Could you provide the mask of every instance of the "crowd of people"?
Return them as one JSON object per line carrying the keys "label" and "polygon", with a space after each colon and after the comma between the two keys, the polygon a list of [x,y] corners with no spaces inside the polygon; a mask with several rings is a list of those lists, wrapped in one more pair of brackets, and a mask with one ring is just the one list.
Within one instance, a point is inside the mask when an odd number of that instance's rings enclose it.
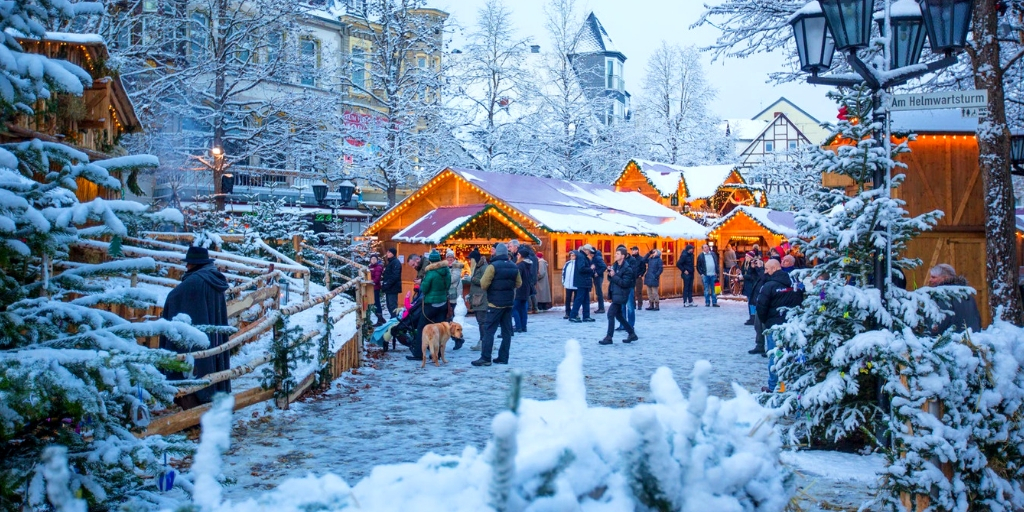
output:
{"label": "crowd of people", "polygon": [[[493,246],[489,260],[478,248],[468,254],[468,270],[449,249],[443,259],[435,249],[424,256],[411,254],[405,263],[415,270],[415,292],[422,300],[417,332],[430,323],[450,321],[464,285],[470,287],[465,304],[477,322],[480,340],[470,349],[482,352],[472,365],[508,364],[512,336],[528,332],[529,315],[552,307],[549,265],[542,254],[529,245],[513,240]],[[700,277],[706,307],[717,308],[720,290],[729,290],[746,298],[749,316],[745,324],[755,327],[754,346],[748,353],[768,358],[768,380],[762,391],[775,392],[780,384],[773,369],[777,346],[771,328],[785,323],[788,310],[801,304],[805,293],[804,286],[792,273],[806,264],[801,254],[787,243],[762,252],[758,245],[738,256],[732,243],[720,253],[707,243],[697,255],[693,244],[686,246],[675,264],[683,281],[683,307],[693,307],[694,280]],[[595,295],[597,306],[593,313],[607,315],[606,335],[597,342],[602,345],[612,345],[615,331],[625,331],[624,344],[639,340],[636,328],[636,309],[643,307],[645,288],[649,311],[660,311],[659,287],[664,268],[661,250],[653,249],[641,256],[638,246],[619,245],[612,254],[610,266],[600,251],[587,244],[569,252],[560,277],[565,299],[564,319],[574,323],[597,322],[591,315],[591,293]],[[392,315],[397,311],[402,269],[395,249],[389,249],[383,261],[372,255],[370,264],[378,326],[384,323],[382,300]],[[980,315],[972,297],[940,305],[954,313],[934,329],[940,333],[950,327],[980,329]],[[940,264],[930,270],[928,286],[965,285],[950,265]],[[409,360],[423,359],[419,344],[411,343]],[[493,353],[495,336],[501,336],[496,358]],[[454,350],[461,349],[464,340],[456,339]],[[897,286],[905,287],[905,279],[895,281]]]}

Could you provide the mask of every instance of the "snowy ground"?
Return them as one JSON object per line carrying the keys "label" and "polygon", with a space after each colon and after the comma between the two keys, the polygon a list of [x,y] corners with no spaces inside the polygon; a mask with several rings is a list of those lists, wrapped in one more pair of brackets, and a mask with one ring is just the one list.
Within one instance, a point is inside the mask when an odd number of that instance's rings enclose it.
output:
{"label": "snowy ground", "polygon": [[[291,405],[291,410],[266,413],[266,404],[244,410],[234,433],[234,444],[225,458],[225,474],[231,483],[225,487],[225,497],[235,501],[252,495],[253,491],[271,489],[286,478],[333,472],[354,486],[375,465],[413,462],[428,452],[457,456],[467,444],[482,449],[490,437],[491,418],[505,408],[509,370],[522,370],[524,398],[553,400],[556,368],[564,356],[565,340],[575,337],[581,341],[589,406],[630,407],[650,399],[649,378],[659,366],[671,368],[684,390],[695,361],[705,358],[712,363],[711,393],[731,398],[731,381],[751,390],[759,390],[766,379],[766,359],[745,352],[753,346],[753,328],[744,325],[747,304],[723,300],[721,308],[682,308],[679,300],[664,301],[660,312],[637,311],[637,332],[641,340],[630,345],[619,343],[625,334],[617,331],[614,346],[597,345],[606,328],[605,315],[595,315],[596,323],[573,324],[563,320],[561,309],[529,316],[529,332],[513,337],[510,364],[479,368],[469,365],[480,353],[467,350],[477,339],[475,321],[466,321],[467,345],[457,352],[448,344],[448,364],[436,367],[406,360],[406,349],[367,359],[368,365],[337,380],[328,394]],[[883,465],[881,458],[825,452],[787,453],[784,460],[796,469],[801,487],[809,497],[803,507],[814,510],[813,501],[828,506],[854,507],[869,496],[868,488]]]}

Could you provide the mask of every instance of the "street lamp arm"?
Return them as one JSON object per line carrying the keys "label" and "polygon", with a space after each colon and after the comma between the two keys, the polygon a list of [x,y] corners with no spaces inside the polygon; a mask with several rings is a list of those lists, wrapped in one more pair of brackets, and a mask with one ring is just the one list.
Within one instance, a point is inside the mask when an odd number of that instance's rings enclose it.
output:
{"label": "street lamp arm", "polygon": [[918,64],[914,66],[908,66],[908,69],[901,69],[890,72],[881,85],[885,88],[902,85],[911,80],[951,66],[959,62],[955,55],[948,55],[941,59],[925,64]]}
{"label": "street lamp arm", "polygon": [[807,78],[807,82],[811,84],[822,85],[826,85],[836,87],[854,87],[864,82],[863,78],[858,75],[852,74],[848,74],[824,76],[819,76],[815,74]]}

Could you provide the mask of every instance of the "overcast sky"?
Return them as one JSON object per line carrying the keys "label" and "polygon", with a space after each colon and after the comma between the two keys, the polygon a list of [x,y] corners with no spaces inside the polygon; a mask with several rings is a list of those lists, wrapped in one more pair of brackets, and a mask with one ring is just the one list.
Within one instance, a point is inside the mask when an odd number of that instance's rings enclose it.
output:
{"label": "overcast sky", "polygon": [[[648,58],[663,40],[673,44],[704,46],[714,41],[719,31],[711,27],[689,29],[703,11],[703,3],[708,0],[579,0],[582,14],[594,12],[618,48],[627,58],[625,69],[626,88],[635,96],[639,95]],[[714,105],[715,112],[723,118],[751,118],[783,95],[821,121],[834,121],[836,108],[834,103],[825,97],[828,87],[802,84],[772,85],[766,83],[770,72],[782,69],[784,60],[778,55],[762,54],[745,59],[720,59],[712,64],[709,55],[704,54],[705,71],[718,93]],[[505,0],[513,12],[518,31],[544,48],[550,46],[544,26],[546,0]],[[450,13],[455,21],[467,31],[473,28],[478,10],[485,0],[438,0],[433,5]]]}

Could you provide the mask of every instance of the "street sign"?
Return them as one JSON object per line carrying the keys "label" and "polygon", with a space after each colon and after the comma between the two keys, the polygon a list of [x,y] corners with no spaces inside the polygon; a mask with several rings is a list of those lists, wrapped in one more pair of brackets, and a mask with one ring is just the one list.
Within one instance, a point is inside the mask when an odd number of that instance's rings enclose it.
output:
{"label": "street sign", "polygon": [[967,118],[987,118],[987,108],[962,108],[961,113],[962,117]]}
{"label": "street sign", "polygon": [[898,94],[893,95],[889,107],[890,111],[920,110],[933,109],[950,109],[954,108],[969,109],[983,109],[988,107],[988,95],[987,90],[965,90],[957,91],[926,93]]}

